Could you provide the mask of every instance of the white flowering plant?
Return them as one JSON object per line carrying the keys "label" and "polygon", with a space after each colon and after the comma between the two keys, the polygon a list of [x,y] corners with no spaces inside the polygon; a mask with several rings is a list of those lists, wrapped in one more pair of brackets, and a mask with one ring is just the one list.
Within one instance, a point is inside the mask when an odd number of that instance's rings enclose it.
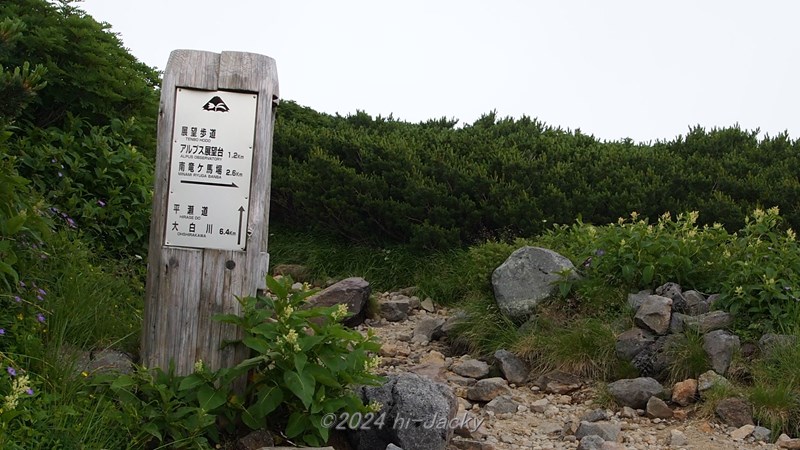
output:
{"label": "white flowering plant", "polygon": [[309,445],[316,446],[322,445],[328,440],[329,428],[322,423],[322,417],[329,413],[348,412],[368,412],[369,406],[364,404],[354,391],[355,386],[380,384],[381,378],[374,373],[381,360],[377,355],[381,345],[372,334],[363,335],[342,325],[340,321],[348,315],[347,306],[310,307],[305,300],[315,292],[306,286],[293,291],[291,277],[267,278],[270,295],[241,298],[242,315],[220,315],[215,319],[240,326],[244,332],[242,343],[251,349],[253,356],[227,372],[223,377],[230,380],[246,375],[248,379],[245,401],[238,409],[244,424],[255,430],[280,423],[288,439],[298,439]]}

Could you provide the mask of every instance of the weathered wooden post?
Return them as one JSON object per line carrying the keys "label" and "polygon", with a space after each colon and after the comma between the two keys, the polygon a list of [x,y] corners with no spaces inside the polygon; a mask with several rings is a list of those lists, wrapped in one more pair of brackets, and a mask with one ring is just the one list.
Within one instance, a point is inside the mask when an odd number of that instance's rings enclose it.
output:
{"label": "weathered wooden post", "polygon": [[234,326],[213,321],[212,317],[219,313],[239,313],[240,306],[235,297],[253,295],[263,286],[268,263],[267,251],[272,139],[278,94],[277,68],[273,58],[253,53],[176,50],[171,53],[163,78],[159,115],[155,188],[149,243],[148,269],[141,353],[143,365],[166,369],[172,360],[178,374],[191,374],[195,362],[201,358],[210,368],[230,367],[247,356],[243,346],[222,346],[223,342],[239,338],[239,332]]}

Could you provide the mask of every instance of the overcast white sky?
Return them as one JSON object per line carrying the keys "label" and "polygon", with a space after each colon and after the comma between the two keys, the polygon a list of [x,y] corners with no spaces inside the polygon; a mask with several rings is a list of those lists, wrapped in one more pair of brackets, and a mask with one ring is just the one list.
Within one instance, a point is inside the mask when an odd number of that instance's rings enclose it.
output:
{"label": "overcast white sky", "polygon": [[261,53],[277,59],[281,96],[322,112],[346,114],[359,110],[412,122],[445,116],[469,123],[495,108],[500,116],[532,116],[550,124],[611,140],[629,137],[637,141],[672,139],[697,124],[707,128],[735,125],[773,135],[788,129],[791,138],[800,138],[800,25],[800,2],[792,0],[674,0],[657,2],[641,0],[481,1],[405,0],[401,1],[113,0],[86,0],[79,5],[99,21],[109,22],[133,54],[145,63],[163,70],[171,50],[185,48],[219,52],[225,50]]}

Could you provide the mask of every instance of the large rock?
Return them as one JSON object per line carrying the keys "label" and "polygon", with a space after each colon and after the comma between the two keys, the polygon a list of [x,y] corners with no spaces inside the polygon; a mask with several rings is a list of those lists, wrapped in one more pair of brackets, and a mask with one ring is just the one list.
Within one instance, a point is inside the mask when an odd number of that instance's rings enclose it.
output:
{"label": "large rock", "polygon": [[646,348],[636,355],[632,361],[632,365],[639,370],[640,375],[646,377],[651,377],[662,380],[667,373],[673,362],[673,354],[670,350],[678,344],[681,339],[681,335],[671,334],[658,337],[654,343]]}
{"label": "large rock", "polygon": [[370,296],[371,290],[369,283],[361,277],[351,277],[343,280],[334,284],[320,292],[308,298],[306,303],[310,306],[332,306],[342,304],[346,305],[350,314],[347,318],[342,321],[345,326],[354,327],[364,322],[366,315],[366,306]]}
{"label": "large rock", "polygon": [[752,408],[745,400],[737,397],[732,397],[721,400],[715,407],[715,412],[724,423],[732,427],[739,428],[745,425],[753,425]]}
{"label": "large rock", "polygon": [[628,299],[627,297],[628,304],[635,314],[637,312],[642,303],[653,293],[648,290],[642,290],[641,292],[628,294]]}
{"label": "large rock", "polygon": [[608,384],[608,390],[617,403],[623,406],[627,406],[637,409],[644,409],[650,397],[662,395],[664,390],[663,386],[653,378],[645,377],[619,380]]}
{"label": "large rock", "polygon": [[577,277],[573,264],[565,257],[548,249],[526,246],[514,251],[505,262],[495,269],[492,275],[492,282],[495,298],[501,312],[505,315],[512,318],[521,318],[532,314],[539,303],[556,293],[558,288],[556,282],[562,279],[560,273],[566,271],[570,271],[570,277]]}
{"label": "large rock", "polygon": [[673,300],[669,298],[656,295],[651,295],[641,304],[634,318],[634,322],[638,327],[646,329],[658,335],[664,335],[669,331]]}
{"label": "large rock", "polygon": [[715,330],[703,336],[703,348],[708,356],[712,367],[714,371],[720,374],[725,374],[729,367],[734,354],[740,347],[740,341],[738,337],[724,330]]}
{"label": "large rock", "polygon": [[[385,385],[378,387],[361,387],[358,391],[364,404],[375,401],[383,405],[378,415],[385,414],[385,427],[372,427],[368,430],[351,430],[348,435],[351,444],[355,450],[366,450],[385,449],[391,442],[405,450],[444,450],[454,431],[447,423],[457,415],[457,404],[455,396],[448,386],[408,373],[389,377]],[[444,426],[440,426],[439,420],[444,421]]]}
{"label": "large rock", "polygon": [[521,384],[527,380],[529,374],[529,370],[527,364],[514,354],[504,349],[500,349],[493,354],[499,364],[499,368],[503,375],[510,383]]}
{"label": "large rock", "polygon": [[655,336],[652,334],[640,328],[635,327],[624,332],[617,337],[616,348],[616,353],[619,358],[626,361],[631,361],[642,351],[655,342]]}

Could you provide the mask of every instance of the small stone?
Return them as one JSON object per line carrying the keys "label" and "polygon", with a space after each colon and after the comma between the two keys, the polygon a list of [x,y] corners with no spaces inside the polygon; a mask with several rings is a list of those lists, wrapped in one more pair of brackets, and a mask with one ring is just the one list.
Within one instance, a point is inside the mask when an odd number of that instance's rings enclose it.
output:
{"label": "small stone", "polygon": [[772,433],[770,429],[760,426],[756,426],[753,431],[752,436],[755,442],[769,442]]}
{"label": "small stone", "polygon": [[714,386],[718,384],[728,384],[729,382],[726,378],[712,370],[709,370],[699,376],[697,389],[700,394],[710,389]]}
{"label": "small stone", "polygon": [[577,438],[581,439],[586,436],[593,435],[599,436],[604,440],[615,442],[618,440],[621,430],[620,425],[607,422],[599,422],[595,423],[582,421],[579,426],[575,434]]}
{"label": "small stone", "polygon": [[490,369],[488,363],[475,359],[464,360],[455,362],[450,368],[450,370],[457,374],[462,376],[476,379],[485,378],[489,373]]}
{"label": "small stone", "polygon": [[674,386],[672,394],[672,401],[681,406],[686,406],[695,401],[697,393],[698,382],[694,379],[689,379],[676,383]]}
{"label": "small stone", "polygon": [[684,447],[688,445],[688,439],[684,433],[679,430],[674,429],[670,431],[668,444],[673,447]]}
{"label": "small stone", "polygon": [[494,412],[496,414],[512,413],[516,413],[517,411],[518,404],[510,398],[510,396],[505,395],[501,395],[496,397],[489,402],[484,408],[485,410]]}
{"label": "small stone", "polygon": [[688,415],[688,411],[681,409],[677,409],[673,410],[673,419],[682,421],[687,419]]}
{"label": "small stone", "polygon": [[800,449],[800,438],[793,439],[785,434],[781,434],[776,443],[779,448],[792,450],[796,450]]}
{"label": "small stone", "polygon": [[631,407],[625,406],[621,409],[620,415],[621,417],[626,418],[633,419],[638,417],[637,411]]}
{"label": "small stone", "polygon": [[646,410],[648,417],[655,418],[665,419],[672,418],[673,414],[672,410],[669,407],[664,401],[654,396],[647,401]]}
{"label": "small stone", "polygon": [[745,425],[753,425],[751,406],[741,398],[733,397],[721,400],[716,406],[715,411],[723,422],[730,426],[739,428]]}
{"label": "small stone", "polygon": [[601,421],[608,420],[608,415],[605,410],[601,409],[596,409],[586,413],[580,417],[580,421],[595,422]]}
{"label": "small stone", "polygon": [[656,295],[651,295],[646,298],[639,308],[633,320],[637,326],[658,335],[663,335],[667,333],[669,329],[673,300],[669,298]]}
{"label": "small stone", "polygon": [[544,398],[543,398],[533,402],[530,407],[531,410],[538,413],[543,413],[549,404],[548,400]]}
{"label": "small stone", "polygon": [[730,433],[732,440],[743,440],[752,434],[755,428],[755,425],[744,425]]}
{"label": "small stone", "polygon": [[581,438],[577,448],[580,450],[601,450],[604,442],[603,438],[597,435],[588,435]]}
{"label": "small stone", "polygon": [[467,399],[475,401],[481,401],[488,402],[500,395],[510,395],[511,391],[506,382],[503,378],[494,377],[478,380],[467,392]]}
{"label": "small stone", "polygon": [[528,379],[528,366],[518,357],[514,353],[501,349],[494,352],[494,357],[498,362],[504,377],[511,383],[522,384]]}
{"label": "small stone", "polygon": [[431,298],[426,298],[426,299],[420,302],[420,307],[426,311],[431,313],[435,312],[435,307]]}

